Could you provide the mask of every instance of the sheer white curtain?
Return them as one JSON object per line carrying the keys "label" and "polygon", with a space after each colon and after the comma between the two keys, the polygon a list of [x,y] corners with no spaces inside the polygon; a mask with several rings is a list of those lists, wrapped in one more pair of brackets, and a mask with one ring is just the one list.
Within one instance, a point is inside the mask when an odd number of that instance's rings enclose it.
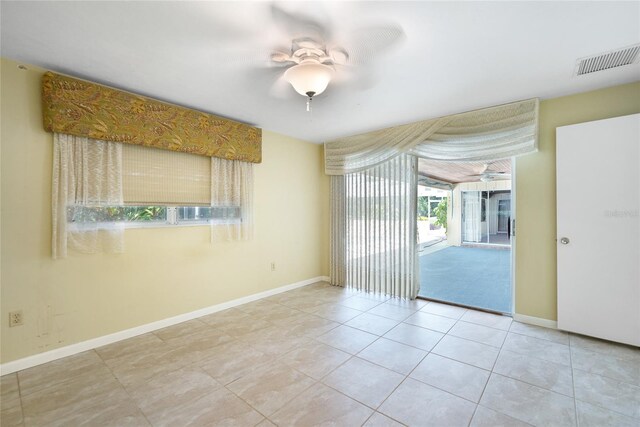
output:
{"label": "sheer white curtain", "polygon": [[116,253],[122,252],[124,247],[123,225],[119,224],[86,221],[81,224],[68,224],[68,209],[87,207],[116,206],[123,204],[122,178],[122,148],[120,143],[95,140],[83,137],[54,133],[53,179],[52,192],[52,258],[66,258],[68,248],[85,253],[107,252]]}
{"label": "sheer white curtain", "polygon": [[464,236],[464,240],[470,242],[480,242],[482,237],[481,226],[481,192],[477,191],[463,192],[463,207],[464,219],[463,224]]}
{"label": "sheer white curtain", "polygon": [[211,162],[211,206],[218,210],[219,219],[213,221],[211,227],[211,241],[226,240],[250,240],[253,236],[253,163],[234,160],[228,160],[212,157]]}
{"label": "sheer white curtain", "polygon": [[325,172],[330,175],[342,175],[366,170],[404,153],[412,154],[419,157],[438,160],[461,161],[477,161],[503,159],[537,151],[537,139],[539,103],[537,99],[527,100],[439,118],[426,120],[339,139],[325,144]]}
{"label": "sheer white curtain", "polygon": [[384,293],[403,298],[415,298],[418,292],[416,237],[417,158],[409,155],[400,155],[384,163],[361,172],[332,177],[331,194],[332,201],[331,216],[331,284],[354,287],[362,291]]}

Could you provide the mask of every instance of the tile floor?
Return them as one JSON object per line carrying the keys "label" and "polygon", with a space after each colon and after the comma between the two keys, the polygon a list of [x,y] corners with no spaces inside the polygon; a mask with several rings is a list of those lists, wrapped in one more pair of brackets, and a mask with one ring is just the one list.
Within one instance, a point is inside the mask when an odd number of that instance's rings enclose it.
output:
{"label": "tile floor", "polygon": [[167,425],[309,426],[318,424],[341,426],[533,426],[640,426],[640,349],[514,322],[510,318],[424,301],[408,301],[355,292],[318,283],[13,374],[1,378],[2,425],[120,426]]}

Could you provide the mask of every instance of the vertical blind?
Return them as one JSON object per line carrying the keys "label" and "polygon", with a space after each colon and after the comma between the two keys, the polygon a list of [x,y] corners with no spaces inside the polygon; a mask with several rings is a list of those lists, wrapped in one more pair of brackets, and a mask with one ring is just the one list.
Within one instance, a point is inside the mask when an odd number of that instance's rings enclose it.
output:
{"label": "vertical blind", "polygon": [[405,298],[415,298],[418,290],[416,237],[417,193],[417,158],[410,155],[400,155],[391,160],[361,172],[332,177],[331,242],[331,282],[337,285],[354,287],[362,291],[382,293]]}

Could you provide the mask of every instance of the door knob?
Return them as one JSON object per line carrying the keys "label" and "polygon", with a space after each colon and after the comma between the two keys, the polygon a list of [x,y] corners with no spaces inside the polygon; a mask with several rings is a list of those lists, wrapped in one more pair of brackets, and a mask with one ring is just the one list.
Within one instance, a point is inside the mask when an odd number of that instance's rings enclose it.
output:
{"label": "door knob", "polygon": [[565,237],[563,237],[560,239],[560,243],[566,245],[570,243],[570,242],[569,238]]}

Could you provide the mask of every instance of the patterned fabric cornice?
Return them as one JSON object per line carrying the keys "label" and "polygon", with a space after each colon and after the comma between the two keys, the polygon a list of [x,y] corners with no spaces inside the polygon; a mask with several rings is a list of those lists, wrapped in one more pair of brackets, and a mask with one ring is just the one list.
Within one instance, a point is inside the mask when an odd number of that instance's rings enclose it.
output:
{"label": "patterned fabric cornice", "polygon": [[177,106],[82,80],[48,72],[43,75],[43,118],[45,131],[69,134],[103,140],[140,145],[226,159],[257,163],[261,162],[262,131],[258,128],[210,114]]}

